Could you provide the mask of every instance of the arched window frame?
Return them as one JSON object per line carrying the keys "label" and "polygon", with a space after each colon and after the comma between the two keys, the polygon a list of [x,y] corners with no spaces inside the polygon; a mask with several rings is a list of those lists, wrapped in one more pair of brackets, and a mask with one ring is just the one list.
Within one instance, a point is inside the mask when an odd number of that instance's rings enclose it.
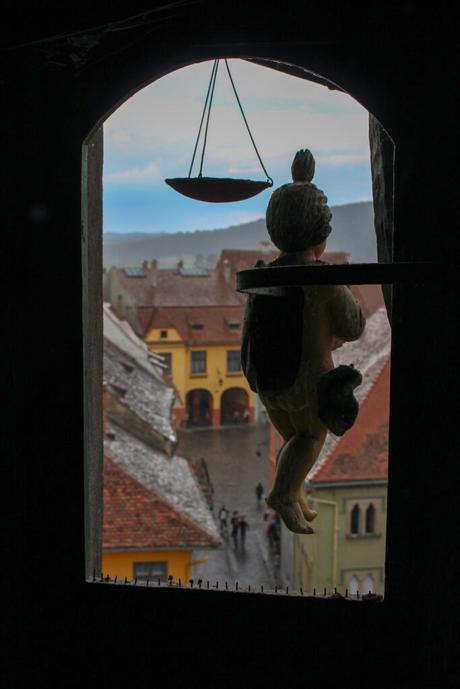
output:
{"label": "arched window frame", "polygon": [[372,501],[367,507],[365,513],[365,534],[375,534],[376,530],[376,509]]}
{"label": "arched window frame", "polygon": [[[85,424],[86,524],[87,578],[91,579],[92,571],[100,571],[101,529],[102,461],[101,452],[98,448],[100,437],[100,405],[101,392],[97,387],[98,373],[101,369],[102,353],[97,338],[102,342],[101,321],[99,310],[102,305],[102,162],[103,154],[102,123],[123,101],[148,84],[169,72],[187,66],[191,60],[166,68],[160,68],[154,78],[138,86],[106,112],[83,143],[82,188],[82,240],[85,382]],[[382,285],[390,324],[392,321],[392,298],[393,286],[430,282],[439,278],[437,266],[429,263],[393,263],[393,205],[394,145],[392,139],[374,116],[370,114],[370,137],[375,219],[379,263],[326,266],[319,268],[298,267],[295,281],[289,274],[289,284],[377,284]],[[245,56],[244,58],[334,88],[342,89],[328,80],[313,74],[303,67],[298,67],[269,58],[262,60]],[[277,268],[276,284],[286,284],[285,268]],[[254,285],[251,280],[245,284],[238,284],[240,291],[249,291]],[[212,59],[223,55],[210,54],[204,59]],[[241,57],[236,53],[228,57]],[[260,280],[261,270],[256,279]],[[270,287],[272,283],[262,287]]]}
{"label": "arched window frame", "polygon": [[350,513],[350,532],[351,536],[359,536],[361,533],[361,507],[357,502],[352,509]]}

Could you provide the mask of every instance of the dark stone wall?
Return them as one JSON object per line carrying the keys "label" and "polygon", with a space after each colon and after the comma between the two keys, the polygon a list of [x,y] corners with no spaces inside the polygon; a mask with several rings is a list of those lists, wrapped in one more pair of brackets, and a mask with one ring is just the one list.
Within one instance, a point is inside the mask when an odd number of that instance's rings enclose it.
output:
{"label": "dark stone wall", "polygon": [[[5,640],[7,687],[42,677],[51,686],[117,686],[152,682],[161,676],[173,687],[244,686],[293,687],[332,682],[341,686],[455,687],[458,633],[451,609],[457,586],[459,521],[455,511],[459,489],[457,415],[458,365],[454,332],[458,320],[455,288],[444,266],[456,267],[458,180],[456,137],[454,30],[448,13],[403,1],[395,5],[370,2],[364,8],[329,2],[310,4],[288,3],[274,11],[261,2],[187,2],[155,14],[142,3],[65,6],[44,1],[32,9],[10,4],[10,30],[4,30],[1,86],[3,91],[4,250],[3,271],[8,288],[4,399],[15,401],[17,425],[6,422],[4,436],[5,496],[5,591],[8,613]],[[386,600],[379,604],[199,591],[143,589],[85,583],[81,201],[82,143],[115,106],[153,78],[187,63],[219,56],[247,56],[278,59],[308,68],[345,88],[377,118],[395,142],[394,259],[402,261],[439,261],[443,265],[437,284],[394,287]],[[20,647],[21,663],[13,663],[11,645]]]}

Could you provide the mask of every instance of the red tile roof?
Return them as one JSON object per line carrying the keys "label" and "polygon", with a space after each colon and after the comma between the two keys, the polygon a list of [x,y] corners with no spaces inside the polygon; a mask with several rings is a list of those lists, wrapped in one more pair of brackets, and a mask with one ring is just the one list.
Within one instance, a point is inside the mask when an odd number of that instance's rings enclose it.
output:
{"label": "red tile roof", "polygon": [[196,524],[173,508],[165,499],[152,490],[148,489],[129,475],[115,462],[106,456],[104,460],[103,549],[120,548],[153,548],[178,548],[189,549],[215,547],[220,544],[219,540],[203,530]]}
{"label": "red tile roof", "polygon": [[[193,308],[173,307],[151,308],[149,320],[139,308],[138,312],[139,320],[143,319],[148,325],[144,332],[146,336],[150,328],[175,328],[183,340],[193,344],[202,344],[206,343],[215,344],[239,344],[241,340],[244,314],[244,305],[229,307],[197,307]],[[229,328],[229,323],[240,323],[240,328],[234,331]],[[197,330],[191,329],[193,325],[202,325],[203,329]],[[162,340],[164,344],[168,340]]]}
{"label": "red tile roof", "polygon": [[390,371],[390,358],[386,362],[364,400],[361,404],[359,414],[353,427],[342,436],[334,446],[329,455],[316,471],[312,471],[309,480],[313,487],[320,483],[383,480],[387,480],[388,448],[389,407]]}
{"label": "red tile roof", "polygon": [[384,306],[384,301],[381,285],[352,285],[350,289],[362,307],[366,318],[373,314],[376,310]]}

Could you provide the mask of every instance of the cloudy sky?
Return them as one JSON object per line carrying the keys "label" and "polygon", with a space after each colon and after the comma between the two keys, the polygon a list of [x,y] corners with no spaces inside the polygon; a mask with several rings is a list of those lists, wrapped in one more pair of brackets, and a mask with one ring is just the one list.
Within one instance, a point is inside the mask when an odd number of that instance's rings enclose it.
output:
{"label": "cloudy sky", "polygon": [[[202,62],[174,72],[140,91],[116,110],[104,125],[104,232],[171,232],[221,228],[263,217],[272,190],[267,190],[247,201],[223,204],[209,204],[188,199],[173,191],[163,180],[169,177],[187,177],[212,67],[212,62]],[[290,167],[294,153],[300,148],[310,148],[316,159],[315,183],[326,192],[330,206],[371,199],[371,189],[367,112],[349,95],[237,59],[231,59],[229,64],[244,111],[262,159],[276,187],[290,181]],[[224,62],[220,61],[210,119],[203,174],[207,176],[237,177],[264,180],[265,176],[251,143],[230,84]],[[198,174],[199,158],[198,153],[192,175]]]}

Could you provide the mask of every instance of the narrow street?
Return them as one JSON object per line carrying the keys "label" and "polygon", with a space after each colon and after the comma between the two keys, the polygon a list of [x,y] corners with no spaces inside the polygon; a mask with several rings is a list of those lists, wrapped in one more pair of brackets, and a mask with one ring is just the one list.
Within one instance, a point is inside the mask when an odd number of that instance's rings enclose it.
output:
{"label": "narrow street", "polygon": [[[278,556],[272,553],[266,532],[267,523],[263,519],[266,508],[264,499],[258,504],[254,488],[260,480],[266,491],[268,475],[268,434],[266,425],[240,425],[207,429],[183,430],[178,432],[179,440],[177,455],[205,458],[214,490],[214,516],[218,524],[218,511],[224,504],[229,512],[228,535],[223,537],[223,545],[212,551],[194,551],[193,561],[208,559],[205,563],[193,566],[193,577],[214,586],[217,580],[220,586],[234,588],[237,582],[241,588],[273,588],[277,583]],[[249,525],[244,546],[240,543],[234,544],[231,535],[230,518],[234,510],[244,514]]]}

